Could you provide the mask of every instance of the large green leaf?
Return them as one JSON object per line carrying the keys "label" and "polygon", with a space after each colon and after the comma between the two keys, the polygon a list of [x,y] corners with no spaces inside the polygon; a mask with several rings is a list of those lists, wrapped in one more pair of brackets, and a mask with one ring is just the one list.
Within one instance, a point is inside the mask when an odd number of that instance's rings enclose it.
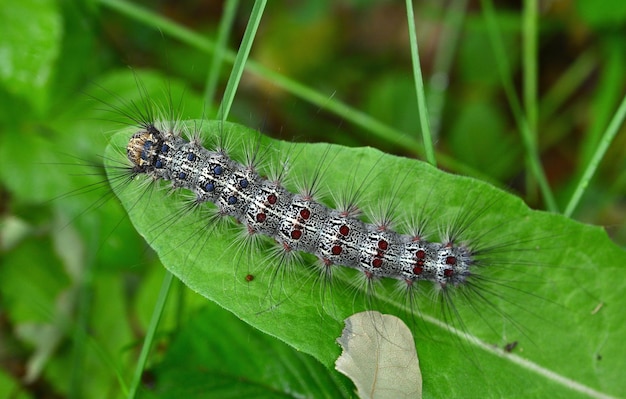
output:
{"label": "large green leaf", "polygon": [[[468,286],[457,288],[451,298],[455,307],[443,306],[425,283],[415,301],[414,317],[407,317],[406,298],[388,282],[376,287],[374,296],[365,296],[358,288],[363,280],[357,271],[335,268],[331,285],[320,283],[318,270],[309,257],[297,266],[287,268],[269,259],[267,250],[245,251],[240,243],[242,226],[231,223],[221,227],[209,222],[210,205],[189,211],[190,193],[168,195],[168,191],[134,181],[120,185],[119,163],[133,128],[116,133],[107,151],[107,170],[114,189],[138,230],[155,250],[166,267],[193,290],[223,306],[248,323],[313,356],[331,369],[341,350],[336,343],[344,325],[343,319],[368,307],[404,317],[414,332],[423,375],[425,397],[506,397],[519,396],[563,397],[617,395],[626,390],[622,375],[625,298],[620,294],[626,281],[626,253],[612,243],[601,228],[584,225],[558,215],[530,210],[519,198],[474,179],[448,174],[419,161],[388,155],[371,148],[352,148],[323,144],[298,144],[271,140],[243,126],[209,121],[186,121],[188,129],[200,129],[204,137],[227,136],[231,145],[233,158],[242,159],[243,148],[257,148],[274,164],[285,154],[291,154],[289,175],[293,184],[321,170],[324,184],[333,195],[347,191],[346,187],[364,187],[361,203],[366,210],[392,197],[403,220],[420,214],[435,232],[455,223],[467,227],[464,236],[492,249],[493,265],[476,270],[482,277],[474,291]],[[518,343],[512,354],[500,349],[512,342]]]}

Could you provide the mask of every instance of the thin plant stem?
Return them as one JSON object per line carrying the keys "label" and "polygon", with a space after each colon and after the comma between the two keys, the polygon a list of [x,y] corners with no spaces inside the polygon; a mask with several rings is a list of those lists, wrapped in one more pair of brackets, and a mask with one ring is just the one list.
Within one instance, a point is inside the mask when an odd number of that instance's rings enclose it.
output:
{"label": "thin plant stem", "polygon": [[621,102],[621,103],[604,133],[588,165],[577,184],[573,194],[565,210],[564,215],[570,218],[578,205],[582,196],[586,190],[609,146],[615,137],[626,116],[626,95]]}
{"label": "thin plant stem", "polygon": [[222,102],[218,111],[218,118],[226,120],[233,102],[235,94],[246,64],[262,15],[267,1],[265,0],[257,0],[254,5],[238,52],[234,62],[233,68],[227,84]]}
{"label": "thin plant stem", "polygon": [[430,127],[428,110],[427,112],[426,100],[419,56],[419,52],[415,24],[415,19],[413,9],[413,5],[411,0],[406,0],[406,11],[408,23],[409,38],[410,44],[413,72],[417,101],[423,144],[427,161],[433,166],[437,166]]}
{"label": "thin plant stem", "polygon": [[136,395],[152,344],[164,309],[173,279],[173,274],[166,270],[161,286],[158,298],[153,309],[153,311],[140,354],[131,383],[129,387],[128,396],[129,399],[134,399]]}

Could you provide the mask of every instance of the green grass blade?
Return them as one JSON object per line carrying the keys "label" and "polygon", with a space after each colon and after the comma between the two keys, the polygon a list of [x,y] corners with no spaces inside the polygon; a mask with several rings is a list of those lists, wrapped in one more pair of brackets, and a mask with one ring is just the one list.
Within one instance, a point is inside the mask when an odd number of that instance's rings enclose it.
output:
{"label": "green grass blade", "polygon": [[135,372],[133,378],[129,387],[128,398],[133,399],[136,397],[137,391],[141,382],[141,379],[152,345],[167,299],[173,279],[173,275],[171,271],[167,271],[164,276],[159,294],[159,295],[153,309],[153,313],[144,340],[138,361],[135,368]]}
{"label": "green grass blade", "polygon": [[231,108],[234,97],[242,75],[260,22],[263,14],[263,11],[267,2],[266,0],[257,0],[254,5],[238,52],[234,63],[232,71],[227,84],[222,102],[218,111],[218,117],[224,120],[226,120]]}
{"label": "green grass blade", "polygon": [[418,44],[416,35],[415,20],[413,9],[413,4],[412,0],[406,0],[406,12],[407,16],[412,65],[415,88],[416,92],[418,109],[420,117],[420,122],[422,138],[427,161],[435,167],[437,163],[435,155],[429,120],[429,115],[426,104],[426,100],[419,56]]}
{"label": "green grass blade", "polygon": [[564,215],[570,217],[573,213],[579,203],[581,198],[588,186],[608,148],[618,132],[626,117],[626,95],[622,100],[620,105],[604,133],[588,165],[578,183],[570,200],[565,209]]}

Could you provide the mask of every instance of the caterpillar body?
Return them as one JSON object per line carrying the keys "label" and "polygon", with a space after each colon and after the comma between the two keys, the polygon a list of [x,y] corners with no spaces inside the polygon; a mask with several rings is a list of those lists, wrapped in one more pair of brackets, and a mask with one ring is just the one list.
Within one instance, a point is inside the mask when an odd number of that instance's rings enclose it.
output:
{"label": "caterpillar body", "polygon": [[293,194],[286,189],[280,180],[270,180],[259,175],[253,164],[243,165],[229,158],[222,150],[210,151],[201,146],[196,140],[188,141],[173,133],[163,132],[151,124],[131,137],[127,147],[127,155],[133,166],[133,173],[144,173],[153,178],[171,181],[172,187],[188,189],[193,192],[197,203],[212,202],[218,206],[220,215],[229,215],[244,225],[248,234],[262,234],[273,238],[285,252],[300,251],[315,254],[324,268],[340,265],[360,270],[369,278],[395,278],[410,285],[419,280],[431,281],[443,289],[450,284],[456,286],[471,278],[471,266],[475,261],[470,247],[454,242],[452,237],[441,243],[427,241],[418,235],[400,234],[391,230],[385,222],[377,224],[366,223],[356,217],[360,211],[351,204],[345,209],[331,209],[315,200],[309,187],[302,193]]}

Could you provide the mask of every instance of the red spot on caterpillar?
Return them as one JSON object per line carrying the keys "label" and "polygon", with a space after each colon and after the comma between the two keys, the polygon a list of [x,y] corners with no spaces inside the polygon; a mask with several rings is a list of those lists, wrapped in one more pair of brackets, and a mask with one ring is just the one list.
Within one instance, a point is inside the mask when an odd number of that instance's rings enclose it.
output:
{"label": "red spot on caterpillar", "polygon": [[291,238],[296,240],[301,238],[302,234],[302,231],[300,230],[292,230],[290,236],[291,234]]}
{"label": "red spot on caterpillar", "polygon": [[268,203],[273,205],[274,204],[277,202],[277,196],[274,194],[270,194],[267,198]]}
{"label": "red spot on caterpillar", "polygon": [[423,268],[420,264],[419,266],[415,266],[412,271],[413,271],[414,274],[419,275],[423,272]]}
{"label": "red spot on caterpillar", "polygon": [[378,248],[380,248],[382,250],[386,250],[388,247],[388,242],[384,240],[380,240],[378,243]]}
{"label": "red spot on caterpillar", "polygon": [[445,269],[444,272],[444,276],[447,277],[451,277],[454,273],[455,272],[451,269]]}
{"label": "red spot on caterpillar", "polygon": [[262,223],[266,220],[267,216],[265,213],[258,213],[256,216],[256,221],[260,223]]}
{"label": "red spot on caterpillar", "polygon": [[455,265],[456,263],[456,257],[452,256],[447,256],[445,261],[447,265]]}
{"label": "red spot on caterpillar", "polygon": [[331,251],[333,255],[337,255],[341,254],[342,250],[342,247],[337,245],[332,247]]}
{"label": "red spot on caterpillar", "polygon": [[300,212],[300,216],[304,219],[306,220],[310,218],[311,214],[310,210],[308,209],[302,209]]}
{"label": "red spot on caterpillar", "polygon": [[340,234],[344,236],[347,236],[349,234],[350,230],[348,226],[344,225],[342,225],[339,230]]}
{"label": "red spot on caterpillar", "polygon": [[425,251],[423,250],[418,250],[416,253],[416,258],[421,259],[425,259],[426,255]]}
{"label": "red spot on caterpillar", "polygon": [[378,268],[382,266],[383,262],[384,261],[380,258],[375,258],[372,262],[372,266],[376,268]]}

